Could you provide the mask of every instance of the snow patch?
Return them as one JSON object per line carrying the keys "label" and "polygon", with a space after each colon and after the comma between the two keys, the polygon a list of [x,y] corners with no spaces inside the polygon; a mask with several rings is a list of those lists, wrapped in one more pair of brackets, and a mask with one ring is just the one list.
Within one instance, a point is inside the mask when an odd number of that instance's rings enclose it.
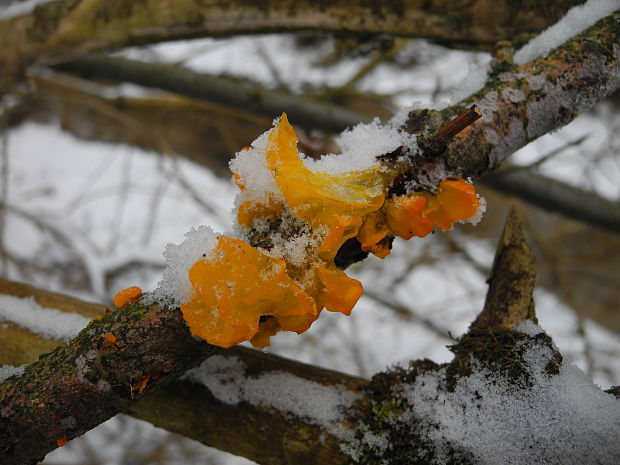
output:
{"label": "snow patch", "polygon": [[181,243],[177,245],[169,243],[164,252],[166,267],[155,291],[145,296],[143,301],[148,304],[157,302],[162,305],[177,305],[190,300],[193,292],[189,277],[189,270],[195,262],[202,258],[208,258],[217,244],[217,236],[210,227],[203,226],[192,229],[185,234],[186,239]]}
{"label": "snow patch", "polygon": [[533,337],[544,332],[542,328],[531,320],[525,320],[517,326],[516,330],[529,336]]}
{"label": "snow patch", "polygon": [[373,122],[359,124],[341,133],[336,140],[341,149],[342,153],[325,155],[317,160],[305,158],[304,162],[305,166],[314,172],[327,172],[334,175],[342,174],[347,172],[364,170],[378,164],[376,156],[389,153],[402,146],[410,150],[415,150],[417,146],[415,136],[397,129],[397,126],[389,124],[384,125],[376,118]]}
{"label": "snow patch", "polygon": [[88,324],[90,320],[83,316],[73,313],[69,313],[40,306],[33,297],[22,298],[9,295],[0,295],[0,319],[6,320],[14,323],[19,326],[48,339],[67,341],[73,338]]}
{"label": "snow patch", "polygon": [[18,367],[11,365],[0,365],[0,383],[4,382],[7,378],[14,376],[22,376],[25,370],[26,365],[22,365]]}
{"label": "snow patch", "polygon": [[548,28],[516,52],[514,56],[515,64],[522,65],[548,54],[554,49],[558,47],[569,39],[581,33],[601,19],[609,15],[620,8],[620,2],[617,0],[589,0],[585,4],[573,7],[567,13],[561,20]]}
{"label": "snow patch", "polygon": [[360,396],[343,388],[327,386],[286,373],[276,371],[263,374],[257,377],[249,377],[246,373],[246,365],[236,357],[228,357],[217,355],[209,358],[198,367],[188,371],[182,378],[206,386],[217,399],[228,405],[235,405],[241,402],[246,402],[256,406],[266,406],[305,419],[319,426],[328,427],[342,420],[341,413],[353,403]]}
{"label": "snow patch", "polygon": [[[569,363],[562,363],[558,376],[545,372],[549,362],[554,359],[554,352],[548,345],[530,342],[523,358],[531,385],[517,385],[504,377],[490,371],[474,359],[472,375],[458,381],[453,392],[445,391],[446,369],[420,376],[412,385],[400,386],[410,407],[398,420],[408,422],[435,445],[439,464],[447,462],[452,447],[465,455],[475,457],[476,463],[489,464],[556,463],[580,465],[584,463],[615,464],[620,456],[620,444],[615,433],[620,429],[620,404],[614,397],[595,386],[581,370]],[[521,330],[534,333],[539,328],[530,321],[521,325]]]}

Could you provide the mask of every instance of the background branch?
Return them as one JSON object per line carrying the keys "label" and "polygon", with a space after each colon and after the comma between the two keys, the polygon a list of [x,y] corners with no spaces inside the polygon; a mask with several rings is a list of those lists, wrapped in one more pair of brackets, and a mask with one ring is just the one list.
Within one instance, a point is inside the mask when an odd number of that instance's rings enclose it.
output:
{"label": "background branch", "polygon": [[181,5],[172,0],[154,0],[137,4],[130,0],[105,1],[59,0],[38,6],[29,14],[12,18],[0,23],[0,66],[8,73],[15,73],[32,63],[47,64],[63,62],[97,51],[172,40],[211,36],[279,31],[314,30],[353,34],[388,34],[428,38],[449,45],[491,49],[496,41],[508,39],[521,43],[556,21],[572,6],[583,3],[583,0],[562,0],[549,4],[542,2],[517,3],[506,0],[478,0],[470,2],[406,0],[399,2],[371,3],[356,1],[339,0],[318,4],[311,0],[283,0],[261,3],[250,0],[238,0],[224,3],[213,0],[203,1],[184,1]]}

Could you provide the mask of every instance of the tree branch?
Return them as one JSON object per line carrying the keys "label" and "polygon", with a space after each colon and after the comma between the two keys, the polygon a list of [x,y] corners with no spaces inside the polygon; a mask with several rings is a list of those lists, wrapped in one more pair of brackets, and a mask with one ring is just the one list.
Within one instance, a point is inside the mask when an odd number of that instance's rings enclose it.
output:
{"label": "tree branch", "polygon": [[93,56],[56,66],[57,69],[90,79],[94,78],[107,79],[119,82],[132,82],[144,86],[157,88],[251,112],[269,118],[286,111],[295,123],[309,129],[321,129],[329,131],[339,132],[360,122],[369,122],[371,118],[335,105],[306,97],[301,97],[286,91],[268,89],[248,80],[214,76],[185,69],[162,64],[143,63],[118,57],[106,56]]}
{"label": "tree branch", "polygon": [[[498,382],[498,395],[503,392],[502,383],[511,383],[513,396],[530,389],[529,370],[527,352],[530,348],[549,354],[545,383],[560,373],[562,358],[544,332],[528,335],[513,329],[527,319],[536,319],[532,303],[533,275],[532,254],[525,243],[519,220],[512,210],[499,245],[490,280],[491,284],[484,309],[469,331],[451,349],[456,356],[450,364],[438,365],[426,360],[411,362],[408,368],[393,368],[374,376],[371,382],[238,347],[221,352],[190,378],[196,381],[172,380],[153,389],[147,382],[149,393],[131,405],[129,413],[172,431],[268,465],[299,463],[334,465],[350,460],[354,463],[409,463],[413,457],[451,457],[446,464],[478,464],[470,449],[456,439],[447,441],[440,436],[433,440],[423,431],[428,422],[438,428],[445,419],[440,416],[446,402],[453,402],[457,385],[468,380],[478,369]],[[339,404],[346,409],[342,417],[335,415],[330,422],[313,413],[300,414],[290,402],[282,404],[278,399],[298,399],[297,403],[321,406],[329,399],[305,390],[327,387],[325,392],[357,396],[357,402]],[[496,394],[486,391],[470,406],[467,399],[468,391],[462,391],[463,400],[452,413],[458,415],[458,408],[475,409],[476,415],[467,419],[469,427],[480,428],[475,419],[483,421],[497,405],[492,399],[489,405],[486,400]],[[423,411],[431,412],[431,417],[420,416],[412,406],[409,391],[420,388],[419,379],[423,387],[428,380],[441,379],[433,398]],[[29,373],[42,362],[34,362],[22,377],[10,379],[0,386],[0,399],[21,380],[34,381]],[[602,456],[614,455],[614,441],[608,441],[603,431],[597,430],[595,437],[605,449]],[[42,303],[46,293],[10,283],[9,292],[23,296],[32,290]],[[545,441],[564,441],[565,426],[546,431]],[[500,414],[494,418],[494,427],[503,430],[516,426]],[[592,454],[592,450],[565,449],[555,458],[559,461],[574,453]],[[548,451],[528,443],[519,445],[535,454],[548,457]],[[502,289],[518,289],[514,296],[499,299]],[[538,410],[535,390],[533,411],[521,414],[544,415],[544,411]],[[269,390],[256,390],[257,382],[269,379]],[[118,350],[130,356],[135,348],[121,345]],[[20,436],[14,435],[5,447],[20,442]],[[38,386],[25,385],[30,391],[39,393]],[[569,415],[573,405],[566,405],[562,411]],[[274,375],[285,382],[276,383],[269,377]],[[69,417],[62,417],[60,421],[67,425]],[[475,379],[476,387],[480,389],[481,379]],[[5,463],[25,463],[7,460],[1,455]],[[600,399],[600,390],[591,399]],[[2,404],[2,415],[6,413],[6,404]],[[79,308],[81,303],[75,302],[72,308]],[[290,391],[301,387],[301,392]]]}
{"label": "tree branch", "polygon": [[386,34],[428,38],[449,45],[491,49],[497,41],[507,39],[522,42],[561,18],[571,6],[581,4],[584,0],[561,0],[552,5],[531,1],[525,5],[507,0],[481,0],[456,4],[450,0],[435,0],[431,2],[416,0],[383,3],[341,0],[319,3],[309,0],[281,0],[265,3],[246,0],[227,2],[190,0],[181,5],[171,0],[154,0],[137,4],[130,0],[105,1],[58,0],[37,7],[29,14],[0,22],[0,67],[7,74],[15,73],[32,63],[49,64],[71,60],[98,51],[172,40],[211,36],[216,37],[249,33],[314,30],[353,34]]}
{"label": "tree branch", "polygon": [[447,168],[464,176],[477,177],[492,170],[511,154],[533,140],[566,124],[620,87],[620,11],[616,11],[587,30],[564,44],[549,55],[524,65],[495,70],[485,87],[476,94],[454,106],[441,111],[413,110],[403,127],[411,133],[419,133],[420,128],[430,129],[431,134],[436,132],[457,114],[475,104],[483,115],[480,121],[452,139],[438,161],[445,164]]}
{"label": "tree branch", "polygon": [[515,330],[517,326],[528,319],[535,320],[533,294],[536,277],[536,267],[534,254],[525,241],[522,222],[515,207],[511,206],[497,249],[489,280],[489,287],[483,310],[472,324],[472,328],[480,329],[491,328],[507,330]]}
{"label": "tree branch", "polygon": [[620,233],[620,206],[618,202],[606,199],[596,194],[548,177],[537,174],[529,170],[509,169],[495,172],[482,178],[481,182],[499,192],[517,197],[550,212],[556,212],[570,218],[582,221],[618,234]]}
{"label": "tree branch", "polygon": [[[164,383],[159,383],[157,388],[149,381],[147,385],[148,394],[125,400],[132,404],[126,413],[155,425],[225,451],[248,458],[262,464],[308,463],[341,464],[347,459],[339,449],[339,440],[326,429],[307,418],[295,418],[285,411],[244,402],[232,405],[223,402],[206,387],[188,380],[171,379]],[[220,350],[218,354],[237,367],[243,367],[244,375],[255,380],[273,374],[284,374],[301,384],[305,383],[310,387],[323,386],[346,391],[356,395],[367,385],[368,381],[352,376],[286,359],[260,351],[237,346],[226,350]],[[0,364],[18,365],[35,362],[40,354],[57,347],[61,342],[45,339],[8,322],[0,326]],[[86,303],[70,297],[46,291],[23,284],[0,279],[0,293],[20,297],[32,297],[42,306],[92,317],[100,317],[105,314],[106,306]],[[75,428],[61,428],[74,413],[61,394],[56,393],[57,399],[49,399],[66,412],[51,437],[55,440],[65,435],[69,438],[76,437]],[[24,339],[32,345],[26,353],[1,350],[5,346],[21,346]],[[26,463],[27,458],[23,456],[13,462],[0,447],[2,463]],[[121,351],[133,357],[135,347],[124,345],[117,348],[117,357],[121,357]],[[275,396],[290,396],[285,387],[273,385]],[[82,417],[74,416],[75,421],[83,421],[85,415],[95,415],[99,413],[87,408]],[[44,454],[51,449],[38,446],[33,457]],[[5,385],[0,385],[0,403],[4,401]],[[29,392],[39,392],[38,385],[29,387]],[[0,433],[6,426],[0,416]],[[15,443],[14,437],[1,444]],[[82,392],[86,386],[72,386]],[[90,339],[95,341],[100,337],[94,334]],[[280,445],[275,453],[273,444]],[[48,362],[48,356],[43,356],[44,363]],[[41,423],[40,429],[49,426]],[[179,313],[170,309],[168,313]],[[39,394],[38,399],[47,398]],[[120,373],[124,367],[117,367]],[[151,357],[156,354],[149,350]]]}
{"label": "tree branch", "polygon": [[57,447],[57,439],[76,437],[127,408],[145,391],[166,380],[175,378],[216,351],[215,347],[192,338],[179,311],[155,306],[147,307],[138,304],[111,313],[99,320],[94,320],[73,340],[44,355],[28,366],[24,374],[18,378],[10,378],[0,385],[0,460],[4,465],[34,463],[42,459],[46,453]]}
{"label": "tree branch", "polygon": [[[212,104],[181,99],[133,98],[108,99],[85,91],[60,79],[47,78],[35,75],[29,76],[34,88],[23,99],[19,118],[13,120],[16,125],[25,117],[46,121],[53,117],[62,118],[62,128],[82,138],[129,143],[162,153],[179,153],[223,176],[228,176],[230,154],[256,137],[266,127],[271,116],[284,112],[296,115],[293,121],[305,128],[319,127],[335,131],[363,122],[365,117],[359,113],[344,110],[334,105],[313,102],[295,95],[262,88],[258,83],[246,83],[245,88],[250,92],[235,92],[235,81],[186,70],[174,70],[166,66],[143,63],[111,57],[91,57],[63,65],[58,68],[84,77],[114,79],[120,82],[131,82],[144,86],[154,86],[186,96],[217,101],[236,108],[238,112],[227,110]],[[614,202],[565,183],[524,170],[517,172],[507,171],[487,172],[480,181],[501,193],[515,196],[542,208],[616,233],[620,232],[620,214]],[[231,149],[211,121],[215,118],[223,118],[225,122],[220,126],[235,126],[234,136],[239,143]],[[201,121],[201,132],[195,132],[187,121]],[[204,141],[207,137],[210,142],[210,153],[205,154]],[[33,109],[35,115],[28,117],[23,106]],[[222,87],[210,87],[210,82],[225,82]],[[249,116],[248,112],[265,115],[266,119]],[[311,147],[304,147],[302,142],[302,150],[308,154]]]}

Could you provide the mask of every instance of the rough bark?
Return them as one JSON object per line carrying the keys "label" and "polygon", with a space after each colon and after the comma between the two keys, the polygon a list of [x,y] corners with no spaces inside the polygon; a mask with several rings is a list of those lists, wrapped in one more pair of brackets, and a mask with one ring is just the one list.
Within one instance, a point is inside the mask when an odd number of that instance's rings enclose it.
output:
{"label": "rough bark", "polygon": [[[105,419],[129,407],[144,391],[178,375],[212,352],[213,348],[190,337],[178,311],[136,305],[94,321],[70,343],[60,347],[29,366],[23,376],[6,380],[0,388],[0,440],[3,463],[30,463],[55,447],[57,439],[75,437]],[[414,133],[430,124],[432,135],[457,112],[476,102],[483,111],[483,124],[478,124],[455,137],[443,155],[437,155],[436,144],[430,144],[434,157],[443,161],[449,169],[465,174],[476,175],[488,170],[526,142],[565,123],[576,114],[619,86],[618,15],[612,15],[547,58],[510,71],[464,105],[440,113],[412,114],[407,125]],[[526,316],[533,316],[529,310],[523,311],[528,298],[525,289],[508,312],[517,312],[515,318],[488,319],[492,322],[472,327],[469,339],[456,350],[455,377],[474,353],[484,355],[480,343],[471,344],[471,338],[482,338],[489,344],[498,337],[496,333],[489,335],[489,329],[512,327]],[[510,271],[505,286],[511,287],[514,279],[520,280],[523,273]],[[512,93],[515,82],[524,89],[522,95]],[[108,333],[117,337],[116,344],[105,340]],[[482,325],[484,334],[472,332]],[[524,290],[531,279],[526,276]],[[508,245],[519,241],[507,240]],[[371,411],[374,404],[366,404]],[[597,38],[594,46],[591,37]]]}
{"label": "rough bark", "polygon": [[452,139],[438,159],[449,169],[466,176],[477,177],[496,168],[507,157],[533,140],[566,124],[620,87],[620,10],[600,21],[583,33],[576,36],[548,55],[521,66],[512,65],[509,61],[503,61],[493,70],[490,78],[482,90],[456,105],[441,111],[413,110],[403,127],[412,133],[419,133],[421,128],[434,133],[460,112],[475,104],[483,115],[478,122]]}
{"label": "rough bark", "polygon": [[[411,428],[412,419],[407,417],[403,423],[398,418],[399,401],[394,386],[414,382],[418,376],[441,369],[447,369],[449,384],[456,384],[460,378],[470,376],[474,359],[488,368],[516,379],[523,375],[521,355],[523,344],[530,340],[526,335],[513,331],[518,324],[535,316],[531,303],[533,286],[533,268],[532,253],[526,245],[520,221],[513,209],[510,214],[498,249],[490,280],[491,284],[484,309],[470,329],[451,349],[456,355],[450,364],[438,365],[426,360],[412,362],[408,368],[394,368],[378,374],[370,381],[284,359],[254,350],[237,347],[222,351],[218,355],[243,362],[248,382],[269,373],[282,373],[313,383],[344,389],[358,394],[359,398],[345,413],[337,428],[323,428],[310,420],[270,406],[242,401],[231,405],[220,402],[216,394],[203,385],[180,380],[148,386],[149,393],[133,402],[127,413],[169,430],[267,465],[300,463],[330,465],[342,464],[352,459],[341,451],[343,446],[357,457],[352,463],[411,463],[413,457],[423,457],[422,463],[433,463],[435,447]],[[45,292],[14,283],[0,282],[0,291],[20,296],[34,295],[38,302],[52,306],[55,301]],[[389,457],[363,441],[363,435],[377,430],[390,442]],[[509,305],[497,298],[499,286],[518,290],[513,297],[508,296]],[[21,379],[31,379],[27,373],[20,378],[10,379],[0,386],[0,393],[10,390]],[[80,309],[83,303],[67,297],[65,309]],[[456,454],[450,464],[471,464],[475,462]],[[273,396],[288,395],[285,388],[273,384]],[[552,347],[549,336],[539,334],[533,338]],[[13,436],[1,452],[5,454],[8,445],[17,443],[20,439]],[[557,352],[551,369],[561,363],[561,355]],[[122,346],[119,351],[133,352],[135,347]],[[66,415],[61,418],[66,426],[70,421]],[[608,391],[617,396],[617,387]],[[8,461],[1,455],[4,463],[25,463]],[[110,390],[107,394],[111,397],[117,395]],[[12,360],[0,359],[1,364]],[[4,415],[6,405],[1,403]]]}
{"label": "rough bark", "polygon": [[583,3],[583,0],[565,0],[553,2],[513,2],[506,0],[478,0],[470,2],[408,0],[370,3],[360,0],[313,1],[309,0],[284,0],[265,2],[242,0],[230,2],[188,0],[181,3],[170,0],[129,0],[105,1],[59,0],[36,7],[30,14],[13,18],[0,23],[0,68],[11,74],[32,63],[46,64],[62,62],[97,51],[178,39],[260,32],[314,30],[354,34],[386,34],[428,38],[450,45],[491,49],[498,40],[510,39],[521,42],[556,21],[572,6]]}
{"label": "rough bark", "polygon": [[[243,402],[233,405],[224,404],[204,386],[186,380],[172,379],[167,382],[157,384],[149,380],[145,394],[127,398],[117,405],[131,404],[125,413],[163,428],[225,451],[248,458],[262,464],[273,465],[290,463],[331,464],[344,463],[347,458],[339,449],[340,441],[324,428],[302,418],[296,418],[277,409]],[[247,377],[257,378],[270,373],[284,373],[304,381],[359,393],[369,384],[366,380],[334,371],[290,360],[260,351],[241,347],[235,347],[221,351],[217,354],[244,364]],[[18,365],[35,362],[40,355],[61,345],[60,341],[48,340],[6,321],[0,326],[0,364]],[[105,315],[106,307],[43,290],[27,285],[0,279],[0,293],[20,297],[33,297],[40,305],[58,310],[77,313],[94,318]],[[66,435],[69,439],[77,436],[76,427],[70,428],[74,418],[76,424],[89,415],[97,413],[96,409],[85,408],[81,416],[76,416],[72,405],[55,390],[54,397],[46,398],[47,391],[38,396],[39,401],[46,399],[62,408],[64,417],[52,419],[56,430],[50,435],[54,443],[48,448],[36,446],[35,451],[42,455],[55,446],[55,440]],[[13,462],[5,450],[0,450],[1,463],[25,463],[30,459],[23,456]],[[116,349],[133,355],[136,347],[129,345],[122,345]],[[18,428],[0,416],[0,433],[5,427]],[[29,394],[41,386],[29,385]],[[147,349],[151,356],[162,356],[151,349]],[[23,342],[29,344],[27,352],[19,352],[20,348],[26,348]],[[1,444],[13,443],[17,447],[16,441],[8,439]],[[1,350],[5,346],[14,347],[19,350]],[[14,434],[23,433],[25,429],[13,429]],[[86,385],[76,385],[80,394]],[[93,335],[90,340],[96,341],[101,336]],[[126,367],[118,366],[119,374]],[[0,403],[7,399],[0,394]],[[0,392],[4,393],[5,385],[1,385]],[[39,428],[46,428],[49,424],[41,424]],[[144,359],[145,353],[135,355]],[[47,355],[42,358],[47,363]]]}
{"label": "rough bark", "polygon": [[[128,143],[164,154],[179,153],[223,176],[229,176],[228,162],[239,147],[247,145],[268,127],[271,116],[287,112],[294,123],[307,130],[321,128],[330,131],[341,131],[347,127],[368,120],[365,115],[291,94],[262,88],[259,84],[245,82],[242,86],[247,92],[235,92],[237,83],[227,79],[184,70],[172,70],[168,67],[111,57],[91,57],[62,65],[58,68],[84,77],[110,79],[120,82],[128,81],[142,86],[155,87],[205,101],[201,102],[179,98],[147,99],[126,98],[106,99],[62,82],[34,75],[29,78],[34,87],[23,99],[18,118],[14,118],[12,124],[18,124],[25,117],[48,121],[53,118],[60,118],[63,129],[83,138]],[[482,182],[497,191],[517,197],[546,210],[588,223],[615,233],[620,233],[620,211],[614,202],[560,181],[554,180],[523,170],[509,170],[485,173]],[[300,144],[301,150],[308,155],[313,153],[314,147],[301,139]],[[210,102],[218,102],[234,109],[224,109]],[[209,140],[209,154],[205,150],[205,140]],[[197,124],[202,129],[199,133],[192,129]],[[235,126],[234,133],[225,128]],[[214,124],[215,119],[222,119],[222,123]],[[256,118],[251,113],[265,116]]]}
{"label": "rough bark", "polygon": [[536,278],[536,268],[535,257],[525,240],[522,222],[514,205],[509,212],[501,238],[497,247],[496,253],[489,280],[489,286],[483,310],[472,324],[472,328],[480,329],[489,328],[508,330],[515,330],[518,325],[528,319],[535,320],[533,294]]}
{"label": "rough bark", "polygon": [[[61,438],[71,439],[84,433],[103,421],[128,408],[142,393],[167,380],[175,378],[214,352],[216,348],[192,337],[178,311],[155,307],[134,306],[112,312],[100,320],[94,320],[73,340],[40,357],[38,361],[29,365],[21,377],[8,379],[0,386],[0,460],[4,465],[35,463],[43,458],[46,453],[54,449]],[[114,335],[111,341],[107,335]]]}

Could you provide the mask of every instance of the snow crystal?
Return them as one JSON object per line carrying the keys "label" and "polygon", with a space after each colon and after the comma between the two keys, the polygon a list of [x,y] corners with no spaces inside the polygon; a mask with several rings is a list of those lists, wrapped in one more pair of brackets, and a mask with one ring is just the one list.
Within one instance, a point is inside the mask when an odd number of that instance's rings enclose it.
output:
{"label": "snow crystal", "polygon": [[547,54],[572,37],[582,32],[604,17],[612,13],[620,7],[620,2],[617,0],[588,0],[585,4],[573,7],[567,13],[561,20],[548,28],[529,42],[514,54],[514,60],[516,64],[522,65]]}
{"label": "snow crystal", "polygon": [[306,419],[319,426],[327,427],[341,420],[341,412],[357,399],[358,395],[343,388],[326,386],[283,372],[269,372],[256,377],[247,377],[245,364],[236,357],[228,357],[217,355],[209,358],[198,367],[188,371],[183,378],[206,386],[217,399],[226,404],[234,405],[244,401],[257,406],[266,406]]}
{"label": "snow crystal", "polygon": [[[580,465],[584,463],[615,464],[620,456],[620,442],[617,437],[620,425],[620,404],[612,395],[605,393],[592,383],[582,371],[567,362],[562,364],[558,375],[548,375],[545,369],[554,356],[553,350],[544,344],[530,343],[523,357],[530,378],[531,386],[516,386],[505,378],[489,371],[474,360],[472,375],[459,380],[453,392],[442,390],[447,376],[445,369],[420,376],[412,385],[403,387],[404,395],[411,407],[402,418],[410,422],[431,440],[437,449],[438,463],[445,463],[452,446],[466,455],[472,454],[480,464],[519,464],[526,463],[571,464]],[[520,325],[521,330],[535,333],[537,327],[531,322]]]}
{"label": "snow crystal", "polygon": [[[274,258],[282,258],[289,264],[296,266],[301,266],[306,263],[311,259],[311,251],[317,249],[320,243],[320,234],[311,232],[307,226],[302,226],[297,230],[300,231],[293,236],[289,236],[278,233],[271,234],[270,240],[273,247],[269,251],[265,250],[264,253]],[[286,224],[287,219],[287,215],[282,215],[283,220],[281,226]],[[280,231],[287,231],[285,225]]]}
{"label": "snow crystal", "polygon": [[73,313],[69,313],[40,306],[33,297],[22,298],[8,295],[0,295],[0,319],[8,320],[22,327],[47,339],[60,340],[67,341],[76,336],[88,324],[90,320],[83,316]]}
{"label": "snow crystal", "polygon": [[525,320],[517,326],[516,330],[529,336],[533,337],[541,333],[543,333],[543,329],[538,325],[531,320]]}
{"label": "snow crystal", "polygon": [[[245,201],[259,202],[266,203],[271,198],[278,200],[282,198],[274,177],[266,162],[266,154],[270,142],[268,137],[271,130],[264,133],[255,140],[250,147],[244,149],[237,153],[235,157],[231,160],[229,164],[231,171],[239,176],[244,186],[243,195],[241,198]],[[274,126],[279,123],[279,119],[275,119]]]}
{"label": "snow crystal", "polygon": [[12,376],[20,376],[24,373],[26,365],[22,365],[18,367],[11,365],[0,365],[0,384],[7,379]]}
{"label": "snow crystal", "polygon": [[304,158],[304,165],[314,172],[327,172],[331,174],[340,174],[348,172],[367,169],[377,164],[376,156],[389,153],[402,146],[414,151],[417,146],[415,136],[403,131],[399,131],[395,125],[383,125],[376,119],[370,123],[361,123],[341,133],[336,140],[341,149],[342,154],[333,154],[325,155],[317,160]]}
{"label": "snow crystal", "polygon": [[439,105],[434,108],[440,110],[456,104],[479,91],[485,86],[490,72],[491,72],[491,64],[492,58],[490,54],[489,54],[483,63],[470,63],[468,73],[455,88],[449,99]]}
{"label": "snow crystal", "polygon": [[178,305],[191,299],[192,293],[192,286],[189,280],[189,270],[194,263],[200,259],[208,257],[217,244],[217,235],[209,227],[201,226],[192,229],[185,234],[186,239],[182,243],[177,245],[169,243],[164,252],[166,267],[155,291],[144,298],[144,303],[158,303],[164,305]]}

